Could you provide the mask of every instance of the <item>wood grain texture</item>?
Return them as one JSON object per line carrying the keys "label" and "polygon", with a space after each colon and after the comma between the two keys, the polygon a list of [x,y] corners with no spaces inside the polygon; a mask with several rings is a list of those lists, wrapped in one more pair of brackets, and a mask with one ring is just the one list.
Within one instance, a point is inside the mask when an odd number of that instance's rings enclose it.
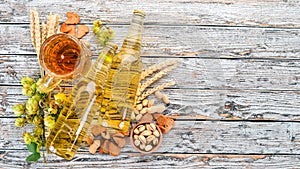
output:
{"label": "wood grain texture", "polygon": [[[177,88],[212,89],[236,89],[283,90],[298,90],[300,86],[300,68],[298,65],[300,64],[300,60],[279,60],[233,59],[235,60],[227,59],[188,58],[179,58],[177,68],[169,73],[168,75],[157,82],[156,85],[175,80]],[[21,77],[28,76],[38,79],[39,77],[39,64],[37,63],[37,59],[35,55],[7,55],[2,57],[3,62],[0,65],[0,85],[20,85]],[[146,68],[157,63],[165,61],[172,60],[172,58],[156,58],[142,57],[145,69]],[[93,60],[97,57],[95,56]]]}
{"label": "wood grain texture", "polygon": [[[277,91],[263,90],[259,91],[255,90],[210,90],[188,89],[181,89],[179,88],[171,89],[172,88],[162,91],[170,97],[171,104],[165,113],[172,116],[177,119],[197,119],[204,120],[202,119],[213,120],[264,120],[299,121],[300,117],[299,111],[300,107],[300,98],[299,91]],[[21,87],[7,86],[2,86],[0,89],[0,98],[2,101],[0,104],[0,117],[15,117],[12,110],[12,106],[19,103],[25,103],[27,97],[21,95]],[[151,95],[150,99],[154,97]]]}
{"label": "wood grain texture", "polygon": [[[295,155],[300,154],[300,122],[267,122],[225,121],[197,121],[176,121],[173,130],[163,136],[162,146],[155,152],[162,154],[167,153],[176,154],[184,153],[207,154],[211,153],[216,154],[254,154],[267,155],[274,154]],[[0,151],[14,149],[17,151],[22,151],[26,149],[26,146],[23,142],[21,136],[25,129],[20,129],[14,126],[14,118],[0,118],[0,130],[2,134],[0,136]],[[126,146],[122,149],[121,153],[137,153],[127,140]],[[88,152],[87,148],[81,148],[79,151]],[[29,127],[26,127],[27,131],[31,131]]]}
{"label": "wood grain texture", "polygon": [[[252,0],[199,0],[113,1],[81,0],[73,1],[7,0],[0,2],[0,162],[0,168],[109,168],[251,168],[299,168],[300,150],[300,113],[299,67],[300,57],[300,2],[296,0],[266,0],[262,1]],[[177,119],[173,130],[164,136],[162,147],[155,154],[145,155],[137,153],[128,142],[120,156],[114,157],[103,155],[89,155],[87,148],[81,148],[75,158],[70,162],[54,155],[47,155],[48,163],[43,163],[41,158],[37,163],[28,163],[24,160],[29,154],[21,137],[22,133],[30,127],[20,129],[14,126],[15,116],[10,108],[15,104],[24,102],[26,98],[21,93],[20,79],[23,75],[38,78],[38,63],[30,40],[29,21],[29,10],[36,7],[43,20],[51,12],[61,14],[64,21],[67,10],[79,13],[83,22],[91,28],[93,20],[101,19],[115,30],[116,36],[115,41],[119,46],[126,33],[133,9],[141,9],[147,12],[144,31],[142,57],[145,67],[155,63],[177,58],[180,66],[154,85],[176,80],[176,85],[163,91],[169,96],[172,103],[165,113]],[[94,60],[101,49],[91,33],[84,39],[90,41]]]}
{"label": "wood grain texture", "polygon": [[[66,168],[89,168],[93,169],[104,168],[172,168],[220,168],[224,169],[237,168],[263,169],[267,166],[271,168],[286,169],[295,169],[300,165],[299,160],[300,156],[282,155],[235,155],[213,154],[171,154],[167,153],[163,154],[159,154],[155,153],[150,155],[145,155],[133,153],[123,153],[117,157],[113,157],[105,155],[90,155],[85,152],[79,152],[77,156],[71,163],[51,155],[47,155],[47,159],[53,162],[43,163],[41,160],[36,163],[27,163],[23,160],[27,153],[22,152],[18,152],[11,150],[0,151],[0,167],[7,168],[60,168],[63,166]],[[289,162],[293,161],[293,163]]]}
{"label": "wood grain texture", "polygon": [[[300,29],[262,28],[221,27],[193,26],[172,26],[150,25],[144,26],[143,39],[142,56],[177,57],[195,57],[218,58],[226,58],[230,59],[235,58],[253,58],[288,59],[299,59],[300,53],[299,40],[300,42]],[[2,36],[0,38],[0,55],[13,54],[35,54],[35,53],[30,40],[30,33],[29,24],[13,25],[5,24],[0,26],[0,32]],[[120,46],[127,32],[128,26],[124,25],[114,25],[110,27],[115,30],[116,36],[114,41]],[[99,46],[91,31],[85,39],[89,41],[95,54],[99,54]]]}
{"label": "wood grain texture", "polygon": [[45,1],[33,0],[28,2],[24,0],[18,1],[9,0],[0,3],[0,22],[16,23],[29,22],[28,14],[30,9],[36,7],[41,13],[41,17],[53,12],[63,15],[68,11],[73,11],[79,13],[84,22],[90,22],[100,18],[107,22],[118,24],[128,23],[134,9],[139,9],[144,10],[148,13],[146,23],[155,24],[177,24],[192,25],[196,24],[207,25],[231,25],[254,26],[296,27],[299,27],[300,20],[299,13],[299,0],[285,1],[276,0],[260,1],[252,0],[248,1],[240,0],[173,0],[167,1],[163,0],[151,1],[144,0],[140,1],[99,1],[91,0],[87,2],[83,0],[73,1],[69,0],[61,1]]}

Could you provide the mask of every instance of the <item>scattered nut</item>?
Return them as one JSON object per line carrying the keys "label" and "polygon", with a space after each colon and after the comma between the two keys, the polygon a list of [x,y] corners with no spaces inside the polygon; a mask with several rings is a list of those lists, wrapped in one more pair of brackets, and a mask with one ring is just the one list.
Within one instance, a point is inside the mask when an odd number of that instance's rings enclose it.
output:
{"label": "scattered nut", "polygon": [[109,154],[112,156],[118,156],[120,153],[120,148],[112,142],[109,142],[108,146],[109,150]]}
{"label": "scattered nut", "polygon": [[101,137],[107,140],[111,139],[110,138],[110,133],[107,131],[105,131],[101,133]]}
{"label": "scattered nut", "polygon": [[94,136],[98,136],[107,129],[104,128],[104,127],[96,125],[94,125],[91,130],[91,131],[93,135]]}
{"label": "scattered nut", "polygon": [[94,140],[94,136],[91,134],[87,136],[86,139],[87,144],[89,145],[93,144]]}
{"label": "scattered nut", "polygon": [[148,103],[147,107],[152,107],[154,104],[154,100],[149,100]]}
{"label": "scattered nut", "polygon": [[112,137],[115,142],[120,148],[124,147],[126,143],[126,139],[123,137],[125,136],[120,133],[117,133],[112,136]]}
{"label": "scattered nut", "polygon": [[142,114],[138,114],[136,117],[136,120],[139,121],[142,117],[143,115]]}
{"label": "scattered nut", "polygon": [[100,146],[100,140],[95,140],[93,144],[91,146],[90,144],[89,151],[91,154],[95,154],[97,150]]}
{"label": "scattered nut", "polygon": [[152,106],[150,112],[151,113],[161,113],[166,110],[166,107],[164,105],[160,104],[161,105]]}
{"label": "scattered nut", "polygon": [[136,110],[140,111],[141,109],[142,111],[143,105],[142,104],[138,104],[137,106],[136,104]]}
{"label": "scattered nut", "polygon": [[147,105],[148,107],[148,102],[150,102],[146,99],[145,98],[142,102],[142,106],[146,107]]}

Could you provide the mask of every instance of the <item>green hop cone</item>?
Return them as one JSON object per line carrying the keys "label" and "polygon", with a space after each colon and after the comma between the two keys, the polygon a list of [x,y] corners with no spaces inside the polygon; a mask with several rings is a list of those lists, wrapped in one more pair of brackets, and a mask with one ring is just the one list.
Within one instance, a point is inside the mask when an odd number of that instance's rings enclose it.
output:
{"label": "green hop cone", "polygon": [[20,103],[21,104],[14,105],[12,108],[14,112],[14,113],[16,116],[20,116],[24,114],[25,112],[25,105],[24,105]]}
{"label": "green hop cone", "polygon": [[33,137],[29,132],[25,132],[24,134],[23,132],[23,137],[25,144],[29,144],[33,141]]}
{"label": "green hop cone", "polygon": [[34,116],[33,120],[33,124],[36,126],[38,126],[43,123],[43,119],[41,115],[37,115],[35,116]]}
{"label": "green hop cone", "polygon": [[26,115],[26,122],[30,124],[34,123],[33,122],[34,115]]}
{"label": "green hop cone", "polygon": [[24,85],[29,85],[30,86],[34,83],[34,79],[29,77],[24,77],[21,79],[21,83],[24,87]]}
{"label": "green hop cone", "polygon": [[25,125],[26,119],[24,118],[17,118],[15,121],[15,125],[18,127],[23,127]]}
{"label": "green hop cone", "polygon": [[43,128],[41,127],[36,127],[33,131],[36,136],[42,136],[43,134]]}
{"label": "green hop cone", "polygon": [[99,31],[100,33],[100,29],[102,28],[102,22],[99,20],[97,20],[93,22],[93,31],[96,35]]}
{"label": "green hop cone", "polygon": [[26,110],[27,114],[32,115],[38,114],[40,112],[39,105],[40,96],[38,95],[37,95],[33,96],[34,97],[28,99],[26,103]]}
{"label": "green hop cone", "polygon": [[54,128],[55,124],[55,118],[51,116],[48,116],[44,119],[45,125],[46,126],[50,129]]}

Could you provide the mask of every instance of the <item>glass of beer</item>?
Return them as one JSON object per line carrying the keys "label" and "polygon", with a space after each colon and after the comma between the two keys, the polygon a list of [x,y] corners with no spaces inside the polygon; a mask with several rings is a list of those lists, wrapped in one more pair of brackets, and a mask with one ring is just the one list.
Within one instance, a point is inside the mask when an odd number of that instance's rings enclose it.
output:
{"label": "glass of beer", "polygon": [[46,39],[46,41],[42,44],[39,57],[40,64],[44,69],[46,73],[41,82],[39,86],[39,90],[46,93],[51,91],[63,80],[73,80],[78,78],[82,76],[88,69],[91,63],[91,55],[92,57],[91,51],[87,48],[85,44],[78,39],[70,35],[64,34],[55,34]]}

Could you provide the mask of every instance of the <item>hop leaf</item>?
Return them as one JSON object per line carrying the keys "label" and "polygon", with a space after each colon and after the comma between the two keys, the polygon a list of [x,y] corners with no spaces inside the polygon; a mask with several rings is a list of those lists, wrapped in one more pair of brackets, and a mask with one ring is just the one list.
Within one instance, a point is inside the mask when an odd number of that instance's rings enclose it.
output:
{"label": "hop leaf", "polygon": [[25,112],[25,106],[24,105],[20,103],[21,104],[14,105],[12,108],[14,112],[14,113],[16,116],[20,116],[24,114]]}

